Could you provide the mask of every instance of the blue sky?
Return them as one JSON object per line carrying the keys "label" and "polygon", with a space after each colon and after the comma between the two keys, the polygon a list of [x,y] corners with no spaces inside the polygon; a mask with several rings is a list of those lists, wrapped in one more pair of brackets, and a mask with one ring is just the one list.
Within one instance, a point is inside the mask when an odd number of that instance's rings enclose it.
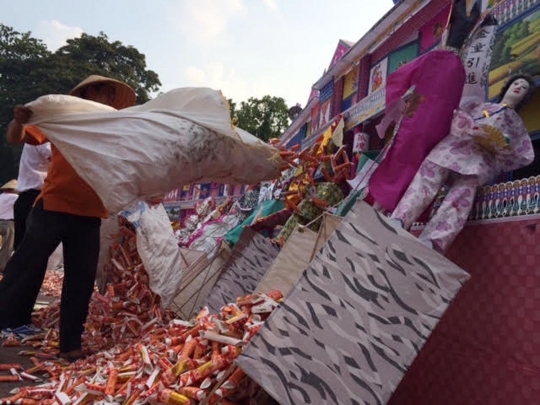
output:
{"label": "blue sky", "polygon": [[311,87],[320,77],[330,61],[340,38],[356,43],[394,4],[391,0],[113,0],[106,1],[98,0],[79,2],[71,0],[16,0],[3,3],[0,21],[20,32],[31,31],[34,36],[43,40],[51,50],[56,50],[66,39],[78,36],[83,32],[96,36],[101,30],[113,41],[118,40],[127,45],[131,45],[146,55],[147,67],[157,72],[162,82],[162,92],[178,87],[205,86],[221,90],[226,97],[238,102],[266,95],[283,97],[290,106],[299,103],[305,107]]}

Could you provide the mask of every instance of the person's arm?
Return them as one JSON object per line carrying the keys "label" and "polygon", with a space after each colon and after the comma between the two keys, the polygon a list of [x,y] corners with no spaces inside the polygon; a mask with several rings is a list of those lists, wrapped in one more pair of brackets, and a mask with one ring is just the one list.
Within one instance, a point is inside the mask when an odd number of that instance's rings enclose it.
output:
{"label": "person's arm", "polygon": [[17,105],[14,110],[14,116],[13,120],[9,124],[6,138],[8,143],[17,144],[23,143],[25,142],[32,143],[31,137],[27,135],[26,130],[25,132],[24,127],[28,122],[33,112],[27,107],[21,105]]}

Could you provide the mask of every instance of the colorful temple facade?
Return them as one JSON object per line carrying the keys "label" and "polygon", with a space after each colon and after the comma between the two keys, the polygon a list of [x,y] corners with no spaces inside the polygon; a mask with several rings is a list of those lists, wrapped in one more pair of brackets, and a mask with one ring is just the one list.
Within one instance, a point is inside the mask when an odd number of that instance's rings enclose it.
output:
{"label": "colorful temple facade", "polygon": [[[395,5],[366,35],[344,52],[343,48],[346,42],[340,41],[328,70],[313,86],[307,105],[281,138],[281,145],[290,148],[299,143],[302,150],[316,143],[339,116],[343,116],[345,123],[345,141],[361,151],[376,153],[385,145],[375,131],[385,112],[385,85],[387,76],[404,64],[431,50],[439,44],[447,21],[451,0],[403,0]],[[491,9],[499,24],[486,93],[489,99],[495,99],[509,75],[519,72],[530,73],[540,82],[540,2],[536,0],[501,0]],[[505,173],[498,178],[496,183],[482,188],[478,194],[477,203],[471,215],[471,220],[479,220],[538,214],[540,179],[540,92],[536,92],[533,98],[520,112],[532,139],[536,154],[535,162],[530,166],[511,173]]]}
{"label": "colorful temple facade", "polygon": [[[540,273],[540,113],[540,90],[520,112],[532,140],[536,157],[532,164],[520,170],[503,174],[494,182],[480,189],[468,222],[445,256],[472,275],[458,294],[399,385],[388,403],[392,405],[501,404],[540,403]],[[385,85],[387,76],[402,65],[433,49],[440,42],[450,9],[451,0],[404,0],[399,2],[362,38],[343,53],[338,50],[325,74],[313,85],[307,105],[280,139],[281,145],[290,148],[299,143],[301,151],[314,145],[341,114],[345,121],[344,143],[355,145],[355,149],[376,154],[384,145],[375,128],[385,114]],[[531,74],[538,84],[540,80],[540,0],[501,0],[494,2],[492,13],[499,23],[485,96],[490,100],[496,97],[506,79],[513,73],[523,72]]]}

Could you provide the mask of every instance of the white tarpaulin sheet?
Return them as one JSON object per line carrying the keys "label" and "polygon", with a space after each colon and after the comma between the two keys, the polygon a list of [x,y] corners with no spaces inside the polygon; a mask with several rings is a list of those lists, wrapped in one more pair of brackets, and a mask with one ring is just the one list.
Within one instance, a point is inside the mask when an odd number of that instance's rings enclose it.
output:
{"label": "white tarpaulin sheet", "polygon": [[41,97],[26,105],[34,111],[29,124],[36,126],[56,146],[77,172],[98,193],[108,211],[117,212],[128,207],[138,200],[154,197],[160,197],[184,184],[195,182],[215,182],[249,184],[272,179],[279,175],[280,161],[278,150],[231,124],[229,108],[221,92],[206,88],[182,88],[168,92],[142,105],[120,110],[87,100],[65,95],[50,95]]}
{"label": "white tarpaulin sheet", "polygon": [[149,282],[151,290],[160,296],[162,307],[167,308],[175,296],[182,283],[184,271],[187,266],[183,263],[182,253],[177,243],[167,214],[162,204],[150,206],[141,201],[133,210],[121,212],[135,227],[137,235],[137,249],[145,269],[149,276]]}

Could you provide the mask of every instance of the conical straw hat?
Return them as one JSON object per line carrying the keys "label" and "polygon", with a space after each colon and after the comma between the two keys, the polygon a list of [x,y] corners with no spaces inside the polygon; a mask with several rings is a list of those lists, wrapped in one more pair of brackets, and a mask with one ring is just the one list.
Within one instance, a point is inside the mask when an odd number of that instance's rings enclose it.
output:
{"label": "conical straw hat", "polygon": [[117,109],[120,109],[133,106],[135,103],[137,97],[135,91],[127,84],[117,80],[98,75],[91,75],[76,86],[71,90],[70,95],[80,97],[86,87],[93,84],[101,83],[109,85],[115,89],[115,94],[114,101],[112,106]]}

